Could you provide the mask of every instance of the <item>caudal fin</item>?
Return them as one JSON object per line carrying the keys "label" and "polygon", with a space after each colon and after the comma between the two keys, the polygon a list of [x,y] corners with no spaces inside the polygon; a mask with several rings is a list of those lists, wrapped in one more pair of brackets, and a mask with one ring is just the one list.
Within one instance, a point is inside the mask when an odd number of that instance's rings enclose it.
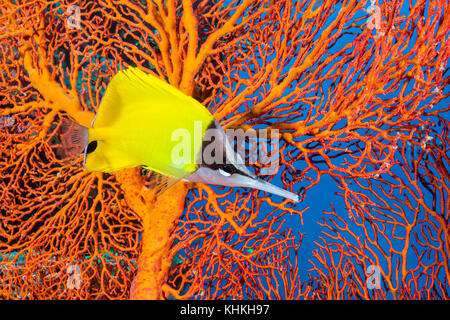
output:
{"label": "caudal fin", "polygon": [[61,156],[64,158],[68,158],[77,157],[82,154],[86,147],[88,143],[88,128],[85,127],[75,122],[65,118],[62,118],[62,122],[59,129],[59,138],[62,144],[61,151]]}

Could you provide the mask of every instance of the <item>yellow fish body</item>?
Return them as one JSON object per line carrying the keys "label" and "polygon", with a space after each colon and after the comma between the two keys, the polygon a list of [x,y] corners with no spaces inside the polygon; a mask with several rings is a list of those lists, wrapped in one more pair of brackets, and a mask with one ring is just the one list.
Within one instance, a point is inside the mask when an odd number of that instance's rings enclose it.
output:
{"label": "yellow fish body", "polygon": [[[161,80],[136,68],[130,68],[115,75],[108,86],[92,125],[88,132],[88,144],[96,143],[95,149],[85,154],[85,168],[89,171],[97,171],[110,172],[125,168],[144,166],[154,171],[176,178],[182,178],[196,170],[197,157],[200,151],[202,137],[204,133],[214,120],[213,116],[202,104]],[[191,142],[191,162],[183,164],[177,164],[172,161],[172,151],[179,142],[171,136],[177,129],[186,129],[190,131],[192,139],[196,136],[194,130],[194,122],[201,123],[202,132],[198,142]]]}
{"label": "yellow fish body", "polygon": [[[246,168],[242,159],[232,148],[223,130],[210,112],[200,103],[163,81],[136,68],[130,68],[115,74],[108,86],[90,129],[74,123],[72,131],[61,136],[66,149],[75,153],[85,150],[84,166],[89,171],[111,172],[126,168],[143,166],[177,181],[181,179],[194,182],[235,187],[248,187],[272,193],[295,201],[299,200],[298,195],[273,185],[257,177]],[[188,157],[175,162],[174,153],[180,143],[173,134],[178,130],[188,131]],[[210,141],[221,148],[215,149],[213,160],[202,157],[211,146],[204,141]],[[211,131],[216,132],[213,140],[210,136]],[[197,132],[200,126],[202,132]]]}

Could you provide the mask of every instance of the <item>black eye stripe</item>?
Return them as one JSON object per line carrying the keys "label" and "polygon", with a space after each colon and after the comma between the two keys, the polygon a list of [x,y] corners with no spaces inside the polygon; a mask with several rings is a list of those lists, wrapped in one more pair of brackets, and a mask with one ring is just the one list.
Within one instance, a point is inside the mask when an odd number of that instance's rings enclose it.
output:
{"label": "black eye stripe", "polygon": [[220,169],[227,173],[232,174],[237,172],[237,170],[234,166],[226,164],[224,164]]}
{"label": "black eye stripe", "polygon": [[219,169],[227,173],[231,174],[236,173],[240,173],[240,169],[239,171],[234,165],[230,164],[220,164],[212,163],[214,164],[203,165],[203,167],[205,167],[209,168],[213,170],[219,170]]}
{"label": "black eye stripe", "polygon": [[[227,173],[232,175],[233,174],[237,174],[248,177],[253,179],[253,177],[235,167],[234,165],[229,163],[227,158],[224,151],[222,160],[220,163],[204,163],[200,164],[201,167],[208,168],[215,171],[222,170]],[[210,125],[208,126],[207,130],[212,129],[218,129],[218,126],[216,125],[216,121],[212,121]],[[211,141],[205,141],[204,139],[201,150],[202,154],[205,148],[210,142]],[[224,147],[223,151],[227,148]],[[230,168],[226,167],[229,166]]]}
{"label": "black eye stripe", "polygon": [[[206,167],[208,168],[216,171],[220,169],[232,175],[233,174],[237,174],[254,179],[251,176],[235,167],[234,165],[230,164],[212,164],[210,165],[204,165],[201,167]],[[225,167],[230,167],[231,170],[229,170]]]}

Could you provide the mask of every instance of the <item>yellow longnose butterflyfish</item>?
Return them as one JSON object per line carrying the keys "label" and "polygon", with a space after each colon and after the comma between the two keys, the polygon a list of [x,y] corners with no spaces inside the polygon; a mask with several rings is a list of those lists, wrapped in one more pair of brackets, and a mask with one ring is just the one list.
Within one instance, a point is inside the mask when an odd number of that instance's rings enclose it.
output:
{"label": "yellow longnose butterflyfish", "polygon": [[[267,192],[296,201],[300,200],[298,195],[269,183],[249,171],[241,157],[231,146],[223,129],[206,107],[191,97],[158,78],[135,68],[129,68],[117,73],[109,83],[90,128],[75,124],[77,130],[72,130],[65,139],[67,143],[80,142],[84,151],[84,165],[87,171],[96,172],[113,172],[121,169],[142,166],[160,174],[178,180],[234,187],[249,187]],[[207,145],[205,137],[210,129],[215,132],[214,143],[221,145],[222,155],[214,154],[214,161],[199,161]],[[176,148],[179,148],[179,140],[173,138],[182,136],[186,132],[191,138],[188,150],[184,150],[185,156],[180,159],[174,156]]]}

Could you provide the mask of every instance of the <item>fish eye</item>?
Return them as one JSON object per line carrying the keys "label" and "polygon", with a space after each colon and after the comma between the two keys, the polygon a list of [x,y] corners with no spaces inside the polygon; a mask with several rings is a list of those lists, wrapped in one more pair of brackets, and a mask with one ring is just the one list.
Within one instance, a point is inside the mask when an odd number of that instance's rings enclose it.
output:
{"label": "fish eye", "polygon": [[235,169],[233,166],[225,164],[220,169],[219,167],[219,172],[224,176],[230,176],[237,171]]}

